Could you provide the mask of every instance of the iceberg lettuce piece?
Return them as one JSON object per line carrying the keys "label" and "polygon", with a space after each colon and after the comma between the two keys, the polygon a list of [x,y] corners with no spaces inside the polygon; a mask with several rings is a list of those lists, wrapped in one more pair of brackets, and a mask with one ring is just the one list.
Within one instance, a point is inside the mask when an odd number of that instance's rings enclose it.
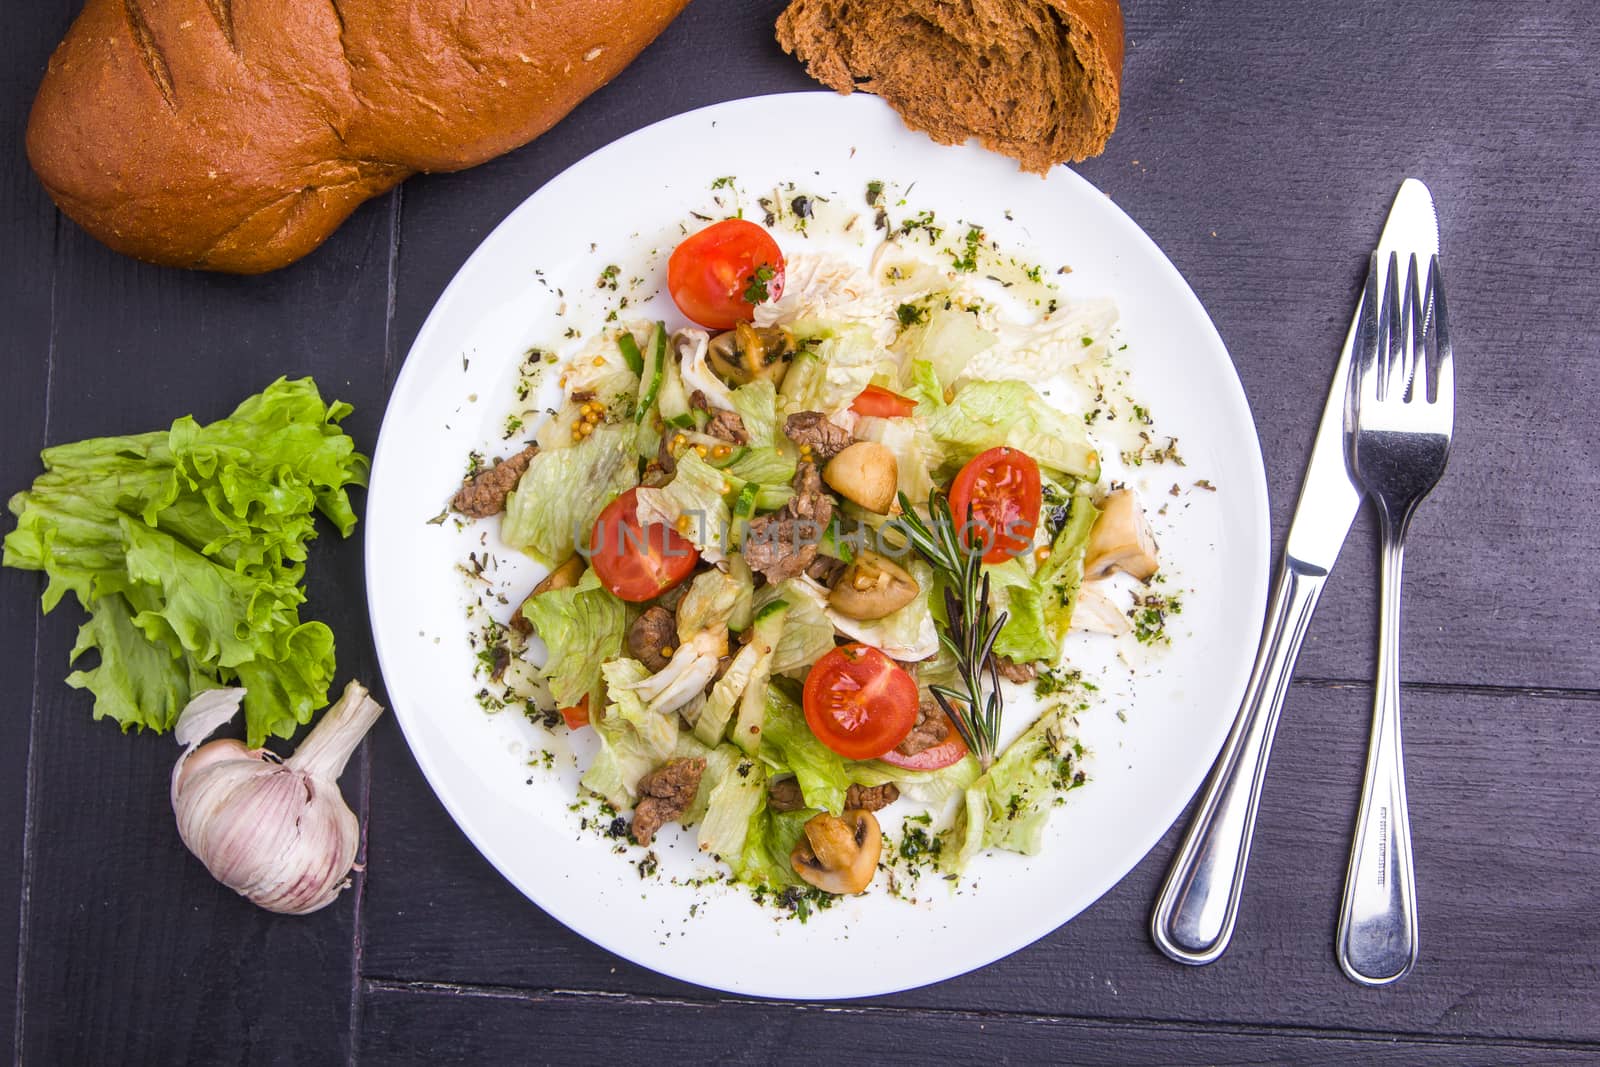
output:
{"label": "iceberg lettuce piece", "polygon": [[740,881],[753,886],[764,885],[776,890],[805,884],[793,869],[789,857],[804,835],[805,824],[819,812],[808,809],[786,812],[773,811],[765,804],[764,795],[761,807],[750,816],[743,849],[737,862],[732,864]]}
{"label": "iceberg lettuce piece", "polygon": [[[661,523],[681,530],[709,562],[719,562],[726,558],[726,539],[730,523],[730,510],[724,496],[737,488],[726,475],[703,460],[694,451],[687,451],[679,458],[675,476],[662,488],[641,488],[637,495],[640,524]],[[687,516],[688,522],[680,526],[679,519]]]}
{"label": "iceberg lettuce piece", "polygon": [[573,555],[581,538],[585,544],[601,510],[615,497],[637,484],[637,465],[634,449],[636,427],[631,423],[599,423],[588,437],[574,447],[544,450],[535,455],[514,491],[508,495],[500,530],[501,538],[509,547],[524,550],[548,565],[557,565]]}
{"label": "iceberg lettuce piece", "polygon": [[736,748],[726,743],[708,748],[690,733],[680,733],[673,758],[705,758],[706,764],[695,796],[678,821],[686,828],[692,827],[703,818],[708,810],[712,793],[746,756]]}
{"label": "iceberg lettuce piece", "polygon": [[826,594],[819,585],[806,578],[793,578],[762,589],[757,596],[757,604],[765,604],[781,598],[788,604],[784,627],[775,647],[771,669],[773,674],[785,674],[806,669],[834,647],[834,627],[825,610]]}
{"label": "iceberg lettuce piece", "polygon": [[868,328],[859,324],[830,324],[810,322],[794,324],[795,336],[807,343],[809,351],[797,356],[785,377],[781,393],[782,412],[819,411],[831,416],[846,410],[877,373],[898,379],[899,367],[892,354],[881,348]]}
{"label": "iceberg lettuce piece", "polygon": [[913,418],[886,418],[863,416],[858,419],[854,433],[858,440],[872,441],[882,444],[894,454],[897,467],[897,491],[913,501],[926,501],[935,485],[930,472],[930,452],[937,460],[937,450],[932,440],[922,428],[920,420]]}
{"label": "iceberg lettuce piece", "polygon": [[844,759],[821,743],[811,731],[798,704],[776,685],[767,689],[765,696],[766,711],[759,754],[773,775],[789,772],[795,776],[807,807],[838,815],[842,812],[846,793],[851,782]]}
{"label": "iceberg lettuce piece", "polygon": [[994,612],[1005,611],[1007,618],[995,642],[994,652],[1018,662],[1044,661],[1053,664],[1060,654],[1060,639],[1054,636],[1047,623],[1042,589],[1018,559],[1012,558],[986,568],[990,583],[990,601]]}
{"label": "iceberg lettuce piece", "polygon": [[548,682],[551,694],[560,707],[575,707],[588,695],[591,699],[591,708],[600,706],[603,663],[623,655],[627,625],[626,608],[623,602],[604,588],[593,571],[587,569],[576,586],[530,595],[523,603],[521,611],[545,645],[549,655],[539,674]]}
{"label": "iceberg lettuce piece", "polygon": [[951,402],[925,416],[931,437],[944,449],[950,466],[959,466],[986,449],[1007,445],[1025,452],[1046,469],[1094,482],[1098,480],[1100,468],[1098,454],[1089,442],[1082,419],[1069,417],[1050,406],[1031,385],[1017,381],[970,381],[960,387]]}
{"label": "iceberg lettuce piece", "polygon": [[997,340],[996,335],[982,328],[975,314],[957,304],[934,301],[928,309],[924,321],[908,326],[893,347],[907,360],[927,362],[942,381],[953,382],[961,375],[973,357],[993,347]]}
{"label": "iceberg lettuce piece", "polygon": [[971,787],[980,775],[980,767],[970,753],[957,763],[939,770],[913,770],[899,767],[877,760],[850,762],[845,765],[850,783],[871,787],[892,783],[898,787],[902,796],[917,803],[937,807]]}
{"label": "iceberg lettuce piece", "polygon": [[769,379],[759,379],[733,390],[731,399],[734,410],[739,414],[750,439],[749,444],[756,448],[773,448],[778,442],[777,389]]}
{"label": "iceberg lettuce piece", "polygon": [[737,631],[749,625],[753,592],[753,581],[747,566],[734,566],[735,561],[742,565],[742,557],[732,557],[728,571],[714,568],[696,575],[679,603],[676,614],[678,640],[680,644],[688,643],[697,633],[722,627]]}
{"label": "iceberg lettuce piece", "polygon": [[591,720],[602,747],[581,779],[582,786],[601,796],[616,809],[623,809],[632,805],[637,796],[637,783],[641,778],[673,755],[678,741],[677,717],[648,710],[637,693],[629,687],[649,677],[649,670],[635,660],[621,658],[605,663],[601,669],[609,697],[604,716]]}
{"label": "iceberg lettuce piece", "polygon": [[[767,774],[761,762],[739,752],[709,794],[698,836],[698,846],[701,851],[718,856],[735,868],[746,850],[746,838],[754,817],[764,811],[767,791]],[[732,746],[718,746],[714,753],[722,751]]]}
{"label": "iceberg lettuce piece", "polygon": [[788,487],[796,472],[796,461],[775,447],[746,447],[724,470],[741,482],[755,482],[766,488]]}
{"label": "iceberg lettuce piece", "polygon": [[1077,765],[1083,749],[1066,734],[1067,710],[1060,706],[1047,710],[966,791],[941,854],[941,861],[950,871],[960,871],[973,856],[984,849],[995,848],[1027,854],[1038,852],[1049,815],[1062,795],[1085,781]]}

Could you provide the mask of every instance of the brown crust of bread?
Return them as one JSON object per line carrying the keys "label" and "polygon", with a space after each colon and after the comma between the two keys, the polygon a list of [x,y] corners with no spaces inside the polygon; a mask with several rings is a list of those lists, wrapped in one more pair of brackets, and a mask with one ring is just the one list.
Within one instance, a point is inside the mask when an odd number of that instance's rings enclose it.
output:
{"label": "brown crust of bread", "polygon": [[956,144],[975,136],[987,148],[1015,157],[1026,170],[1043,173],[1057,163],[1080,161],[1102,151],[1118,120],[1123,59],[1123,24],[1118,0],[970,0],[956,5],[944,0],[794,0],[777,20],[776,33],[782,47],[802,60],[813,77],[842,94],[859,89],[884,97],[911,128],[923,131],[940,143]]}
{"label": "brown crust of bread", "polygon": [[453,171],[480,163],[536,138],[626,66],[685,7],[687,0],[500,0],[459,3],[399,3],[387,0],[89,0],[50,60],[29,119],[26,149],[36,173],[61,209],[95,237],[121,252],[156,263],[252,274],[281,267],[315,248],[361,203],[420,171]]}

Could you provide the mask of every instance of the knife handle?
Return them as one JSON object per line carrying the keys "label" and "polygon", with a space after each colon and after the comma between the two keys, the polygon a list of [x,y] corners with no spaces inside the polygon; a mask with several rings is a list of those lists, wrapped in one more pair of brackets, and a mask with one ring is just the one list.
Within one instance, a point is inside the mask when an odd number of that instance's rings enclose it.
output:
{"label": "knife handle", "polygon": [[1152,916],[1151,935],[1163,953],[1182,964],[1201,965],[1215,961],[1228,946],[1235,924],[1263,782],[1275,731],[1297,655],[1326,578],[1324,570],[1304,568],[1287,559],[1278,575],[1259,650],[1241,707],[1204,792],[1201,804],[1166,879]]}

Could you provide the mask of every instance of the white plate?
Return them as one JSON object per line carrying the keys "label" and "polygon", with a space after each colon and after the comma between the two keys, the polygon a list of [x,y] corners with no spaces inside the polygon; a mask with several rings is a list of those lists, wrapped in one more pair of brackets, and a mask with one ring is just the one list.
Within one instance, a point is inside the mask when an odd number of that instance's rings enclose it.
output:
{"label": "white plate", "polygon": [[[1034,941],[1072,918],[1126,875],[1178,816],[1215,758],[1240,698],[1259,635],[1268,565],[1268,518],[1263,467],[1251,415],[1225,348],[1193,292],[1149,238],[1105,196],[1064,167],[1041,180],[978,148],[943,148],[910,131],[876,97],[805,93],[728,102],[663,121],[594,153],[529,197],[482,243],[439,299],[408,356],[385,415],[367,507],[367,576],[372,626],[388,692],[414,755],[443,804],[483,854],[534,902],[581,935],[634,962],[686,981],[745,994],[813,998],[863,996],[917,987],[985,965]],[[613,854],[615,842],[578,831],[571,805],[578,771],[564,749],[515,712],[487,715],[477,706],[458,560],[495,526],[429,525],[458,481],[467,451],[499,442],[518,365],[529,345],[549,345],[560,332],[559,306],[593,290],[600,270],[629,249],[671,248],[688,207],[706,204],[711,181],[725,173],[751,191],[794,179],[807,191],[859,202],[869,179],[914,186],[915,206],[984,223],[1005,247],[1028,246],[1046,263],[1072,265],[1063,285],[1071,296],[1109,295],[1118,302],[1137,396],[1180,441],[1187,468],[1160,470],[1156,487],[1208,478],[1219,492],[1186,491],[1166,520],[1163,550],[1190,590],[1172,648],[1139,677],[1124,723],[1108,707],[1083,718],[1092,781],[1055,814],[1041,855],[983,855],[971,867],[975,882],[954,895],[935,879],[914,905],[879,893],[846,900],[806,922],[778,921],[739,890],[642,881],[631,856]],[[658,843],[664,874],[688,873],[700,860],[669,830]],[[510,591],[532,581],[513,567],[495,576]],[[556,751],[555,769],[528,766],[529,753]],[[1141,927],[1128,928],[1127,951],[1146,952]],[[661,297],[642,312],[678,319]]]}

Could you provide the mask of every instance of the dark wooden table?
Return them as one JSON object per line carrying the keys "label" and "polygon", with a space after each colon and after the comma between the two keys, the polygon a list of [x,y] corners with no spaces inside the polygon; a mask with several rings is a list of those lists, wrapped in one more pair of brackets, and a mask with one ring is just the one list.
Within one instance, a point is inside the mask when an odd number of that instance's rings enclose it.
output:
{"label": "dark wooden table", "polygon": [[[1423,177],[1437,197],[1458,354],[1457,443],[1449,472],[1411,533],[1406,606],[1405,712],[1422,927],[1422,962],[1396,987],[1368,991],[1341,978],[1331,954],[1337,902],[1364,757],[1376,626],[1373,523],[1359,518],[1301,657],[1267,787],[1238,931],[1226,957],[1206,969],[1180,968],[1151,947],[1145,922],[1179,827],[1112,892],[1065,928],[981,972],[895,996],[834,1006],[745,1001],[671,981],[606,954],[555,923],[503,881],[466,841],[429,791],[392,720],[381,722],[343,782],[367,826],[366,872],[337,904],[310,918],[271,917],[213,883],[177,840],[166,796],[175,744],[91,721],[88,697],[63,685],[77,609],[39,616],[37,575],[0,572],[0,858],[0,990],[3,1045],[27,1064],[230,1062],[617,1062],[650,1055],[755,1062],[832,1058],[1177,1062],[1564,1062],[1600,1060],[1600,504],[1600,314],[1600,31],[1588,0],[1201,3],[1154,0],[1129,5],[1123,120],[1105,155],[1079,168],[1148,230],[1194,286],[1231,350],[1258,422],[1280,545],[1332,364],[1389,200],[1402,176]],[[487,230],[552,175],[620,135],[680,111],[721,100],[812,86],[771,37],[781,0],[698,0],[636,64],[533,146],[464,174],[416,179],[359,211],[318,253],[282,272],[248,280],[151,268],[109,253],[55,212],[24,163],[20,133],[46,57],[76,11],[77,0],[11,5],[0,66],[6,382],[0,390],[0,490],[25,487],[44,444],[163,426],[181,412],[212,419],[280,374],[310,374],[357,409],[347,426],[370,450],[393,378],[433,300]],[[360,545],[328,534],[312,554],[310,612],[336,629],[342,674],[379,681],[364,609]]]}

